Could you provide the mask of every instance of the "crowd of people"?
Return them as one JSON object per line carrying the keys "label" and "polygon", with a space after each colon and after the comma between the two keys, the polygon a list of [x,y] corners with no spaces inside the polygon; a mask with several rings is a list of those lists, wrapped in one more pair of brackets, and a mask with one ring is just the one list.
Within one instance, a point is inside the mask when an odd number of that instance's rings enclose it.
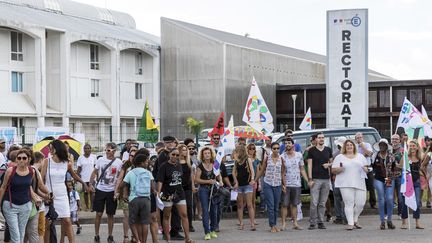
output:
{"label": "crowd of people", "polygon": [[[282,143],[271,142],[271,136],[261,148],[253,143],[247,144],[245,138],[239,138],[230,157],[225,156],[220,166],[220,173],[215,173],[214,166],[216,155],[221,146],[220,134],[212,134],[212,144],[198,149],[193,139],[178,140],[171,136],[166,136],[156,145],[157,159],[151,162],[149,149],[141,148],[132,140],[128,140],[120,158],[116,157],[117,144],[106,143],[104,155],[95,157],[89,144],[84,145],[84,153],[78,158],[74,170],[74,158],[68,153],[68,145],[59,140],[53,140],[49,145],[49,154],[46,159],[40,152],[33,152],[31,148],[12,146],[5,152],[5,141],[0,138],[0,201],[5,224],[2,228],[5,242],[57,242],[54,223],[59,220],[61,227],[60,242],[75,242],[75,235],[79,235],[82,230],[78,217],[80,210],[95,212],[94,243],[102,241],[99,234],[103,212],[107,214],[108,230],[107,243],[115,243],[113,232],[115,212],[119,209],[123,212],[123,242],[147,242],[149,230],[153,242],[158,242],[158,234],[162,232],[164,241],[183,240],[189,243],[193,242],[190,232],[196,232],[193,223],[195,216],[202,221],[205,241],[218,237],[223,204],[235,192],[237,205],[238,229],[245,230],[244,213],[247,209],[249,230],[255,231],[258,226],[254,216],[258,210],[267,210],[269,231],[275,233],[286,230],[290,221],[294,230],[302,230],[297,218],[298,211],[301,206],[301,194],[303,182],[310,188],[310,205],[309,230],[326,229],[325,222],[331,220],[331,205],[335,213],[333,223],[346,225],[346,230],[362,229],[359,218],[367,199],[367,192],[372,209],[378,203],[379,229],[395,229],[392,219],[395,204],[402,221],[400,228],[407,229],[408,210],[400,191],[402,166],[404,162],[402,144],[407,143],[409,161],[418,208],[413,214],[416,229],[423,229],[420,218],[422,192],[430,193],[432,169],[432,148],[430,139],[426,138],[427,147],[423,149],[413,140],[408,142],[402,133],[403,141],[397,133],[391,137],[391,144],[385,138],[372,145],[364,141],[362,133],[357,133],[354,139],[340,137],[335,140],[336,152],[326,146],[324,134],[319,132],[310,138],[310,146],[302,150],[293,137],[293,132],[288,130]],[[228,173],[226,162],[229,158],[233,162],[232,172]],[[81,194],[76,189],[77,183],[81,184]],[[73,223],[78,227],[75,233],[73,229]],[[278,227],[279,214],[282,224]],[[426,207],[430,207],[429,196]]]}

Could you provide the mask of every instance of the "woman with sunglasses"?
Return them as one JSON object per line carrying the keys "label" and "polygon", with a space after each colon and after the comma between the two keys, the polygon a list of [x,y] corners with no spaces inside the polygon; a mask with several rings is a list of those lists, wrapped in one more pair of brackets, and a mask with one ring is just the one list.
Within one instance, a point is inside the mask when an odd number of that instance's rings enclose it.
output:
{"label": "woman with sunglasses", "polygon": [[217,238],[217,232],[216,234],[217,224],[218,208],[216,203],[213,202],[211,195],[213,195],[212,191],[215,187],[216,181],[219,181],[220,185],[223,185],[220,175],[216,176],[213,170],[213,164],[216,156],[214,150],[206,145],[199,153],[198,159],[202,162],[197,168],[195,177],[195,181],[199,186],[198,194],[200,201],[202,209],[202,221],[205,235],[204,239],[209,240],[212,238]]}
{"label": "woman with sunglasses", "polygon": [[[252,161],[253,169],[255,175],[256,175],[258,168],[261,162],[257,155],[257,148],[255,144],[253,143],[249,143],[246,147],[249,159],[253,160]],[[253,185],[252,205],[255,213],[256,213],[256,205],[257,191],[259,187],[259,181],[255,181],[255,182]],[[256,225],[258,224],[255,220],[254,224]]]}
{"label": "woman with sunglasses", "polygon": [[272,233],[278,232],[281,230],[276,227],[277,223],[278,214],[281,195],[283,189],[284,183],[282,179],[285,172],[284,166],[281,166],[284,164],[283,160],[279,154],[280,144],[274,141],[271,145],[272,152],[271,156],[265,157],[262,168],[261,167],[257,174],[256,179],[257,181],[263,174],[264,176],[263,191],[265,195],[266,202],[268,210],[269,221],[269,225]]}
{"label": "woman with sunglasses", "polygon": [[[44,160],[41,175],[52,196],[52,200],[59,219],[61,219],[61,230],[65,232],[69,242],[75,242],[74,237],[72,223],[70,217],[70,207],[67,189],[65,182],[65,178],[68,171],[73,178],[73,179],[81,183],[84,191],[88,191],[87,184],[74,172],[72,164],[69,160],[68,152],[65,144],[61,141],[56,139],[49,144],[50,153],[52,157]],[[46,221],[46,231],[45,240],[49,240],[49,230],[50,222]]]}
{"label": "woman with sunglasses", "polygon": [[120,185],[122,182],[126,174],[131,170],[133,166],[132,162],[138,149],[134,146],[131,146],[128,152],[128,159],[124,161],[118,177],[117,184],[116,188],[120,191],[118,191],[114,193],[119,195],[118,205],[118,209],[122,209],[124,217],[123,218],[123,228],[124,238],[123,242],[127,242],[129,237],[128,235],[129,227],[129,210],[127,201],[124,200],[128,198],[128,195],[124,195],[123,191],[120,190]]}
{"label": "woman with sunglasses", "polygon": [[254,208],[252,205],[253,185],[255,184],[254,177],[254,172],[253,168],[252,161],[249,157],[244,146],[236,146],[234,152],[234,165],[233,170],[234,188],[238,191],[237,202],[237,212],[239,223],[239,229],[242,230],[244,229],[243,220],[243,211],[245,204],[247,205],[251,226],[251,230],[254,231],[256,230],[255,225],[255,215]]}
{"label": "woman with sunglasses", "polygon": [[163,229],[167,242],[170,242],[170,225],[171,211],[173,206],[175,205],[180,217],[181,217],[182,225],[185,235],[185,242],[190,243],[195,242],[190,239],[189,228],[189,221],[188,223],[185,193],[182,186],[182,168],[179,162],[179,157],[180,153],[178,148],[174,148],[169,151],[169,160],[165,163],[160,166],[158,173],[157,196],[162,200],[164,205],[163,214]]}
{"label": "woman with sunglasses", "polygon": [[185,193],[187,206],[187,211],[189,226],[189,231],[191,232],[195,232],[195,230],[192,225],[192,216],[193,218],[192,211],[192,193],[196,190],[193,182],[192,169],[191,161],[188,148],[185,144],[182,144],[178,146],[178,147],[180,154],[179,158],[180,166],[181,164],[183,174],[182,175],[182,186]]}
{"label": "woman with sunglasses", "polygon": [[31,187],[34,176],[34,169],[29,164],[29,159],[32,155],[30,151],[26,149],[22,149],[18,151],[16,159],[17,165],[6,170],[4,179],[0,189],[0,200],[2,202],[2,208],[4,216],[9,228],[11,242],[23,242],[25,233],[25,229],[32,209],[32,201],[34,201],[38,207],[40,206],[42,201],[40,197],[35,193]]}

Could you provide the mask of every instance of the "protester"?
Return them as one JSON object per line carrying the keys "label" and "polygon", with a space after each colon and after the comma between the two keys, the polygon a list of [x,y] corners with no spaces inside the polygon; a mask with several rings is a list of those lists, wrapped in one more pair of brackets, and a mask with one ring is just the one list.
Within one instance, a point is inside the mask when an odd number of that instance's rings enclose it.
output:
{"label": "protester", "polygon": [[[397,167],[395,167],[394,172],[395,191],[394,195],[395,194],[394,198],[397,198],[397,208],[398,214],[401,220],[403,203],[402,202],[402,194],[400,193],[401,183],[401,179],[402,175],[401,168]],[[391,138],[392,152],[393,155],[396,161],[400,161],[402,157],[403,151],[403,147],[401,147],[400,140],[400,136],[397,134],[393,134]]]}
{"label": "protester", "polygon": [[[68,181],[66,182],[67,186],[69,199],[70,207],[70,212],[72,223],[76,225],[77,229],[76,234],[78,235],[82,232],[82,227],[79,222],[79,217],[78,213],[80,210],[80,198],[79,193],[75,190],[73,181]],[[63,233],[61,238],[62,240],[64,236]]]}
{"label": "protester", "polygon": [[[132,139],[128,138],[128,140],[127,138],[122,149],[120,152],[120,158],[123,160],[124,153],[128,151],[130,148]],[[126,159],[127,161],[127,158]]]}
{"label": "protester", "polygon": [[31,152],[25,148],[18,151],[16,160],[18,165],[15,167],[8,168],[5,173],[4,179],[0,188],[0,202],[2,202],[2,211],[9,228],[10,236],[10,242],[24,242],[25,229],[32,209],[32,199],[38,208],[41,204],[42,200],[33,190],[31,186],[32,180],[35,175],[34,169],[29,164],[29,160],[32,156]]}
{"label": "protester", "polygon": [[426,153],[422,162],[422,171],[425,171],[429,189],[428,193],[427,208],[430,208],[430,200],[429,195],[431,194],[432,190],[432,146],[429,146],[426,151]]}
{"label": "protester", "polygon": [[348,224],[347,230],[360,229],[363,227],[358,224],[358,219],[363,209],[366,199],[366,189],[365,180],[368,169],[368,163],[363,155],[357,152],[357,148],[353,141],[349,140],[346,140],[343,145],[341,152],[334,160],[332,164],[332,173],[336,173],[335,186],[336,188],[340,188],[345,207],[345,214],[347,218]]}
{"label": "protester", "polygon": [[189,225],[189,231],[191,232],[195,232],[195,230],[192,224],[193,217],[192,208],[193,200],[193,193],[196,189],[193,181],[193,177],[191,161],[189,151],[187,146],[183,144],[182,144],[178,146],[179,154],[180,154],[179,158],[179,162],[182,168],[182,186],[186,197],[187,213]]}
{"label": "protester", "polygon": [[213,149],[207,146],[205,146],[200,150],[198,158],[201,162],[198,166],[196,171],[195,180],[196,183],[199,184],[198,195],[199,196],[202,209],[202,221],[205,235],[204,239],[209,240],[212,238],[217,238],[216,227],[217,229],[217,221],[218,209],[216,203],[211,199],[214,194],[217,180],[223,186],[222,180],[220,175],[216,176],[213,170],[214,163],[216,155]]}
{"label": "protester", "polygon": [[133,235],[137,242],[144,243],[147,241],[148,230],[148,226],[150,222],[151,205],[151,201],[150,197],[152,189],[153,176],[150,171],[147,170],[149,163],[148,155],[140,154],[133,158],[133,162],[134,168],[128,172],[124,178],[120,188],[125,187],[129,188],[129,197],[124,199],[129,202],[129,221]]}
{"label": "protester", "polygon": [[195,190],[193,193],[193,216],[197,215],[199,220],[201,220],[202,211],[201,208],[201,204],[199,201],[198,190],[198,186],[199,186],[195,181],[196,168],[197,168],[200,163],[200,162],[197,157],[197,152],[195,144],[192,139],[189,138],[184,140],[184,143],[187,147],[189,151],[189,155],[191,160],[192,165],[193,173],[192,173]]}
{"label": "protester", "polygon": [[[90,178],[92,171],[93,173],[95,163],[97,159],[95,155],[91,153],[92,149],[91,145],[87,143],[83,147],[84,151],[83,155],[79,156],[77,163],[77,173],[82,179],[86,184],[88,187],[89,185]],[[93,207],[94,193],[84,191],[85,212],[86,211],[87,211]]]}
{"label": "protester", "polygon": [[[44,180],[48,189],[52,195],[54,207],[59,219],[61,219],[61,230],[65,232],[69,242],[74,242],[74,237],[72,223],[70,217],[70,208],[67,190],[65,182],[66,174],[69,173],[71,177],[83,185],[84,191],[88,190],[87,186],[78,175],[74,172],[72,164],[69,159],[69,155],[65,144],[59,140],[54,140],[49,144],[50,153],[52,157],[44,160],[42,171],[42,177]],[[49,239],[49,231],[46,231],[45,240]],[[47,221],[46,226],[49,227],[50,225]]]}
{"label": "protester", "polygon": [[242,137],[239,137],[237,141],[236,145],[245,146],[246,146],[246,138]]}
{"label": "protester", "polygon": [[[420,178],[421,163],[423,158],[423,154],[416,141],[413,140],[408,143],[409,146],[408,151],[408,157],[410,166],[410,170],[412,178],[415,195],[417,207],[413,214],[413,218],[415,219],[416,223],[416,229],[425,229],[420,223],[420,206],[421,202],[420,193],[421,193]],[[405,196],[403,196],[403,200],[402,220],[402,224],[401,229],[408,229],[407,223],[408,213],[408,209],[405,203]],[[405,162],[403,156],[401,160],[401,166]]]}
{"label": "protester", "polygon": [[164,204],[163,215],[163,228],[165,237],[168,242],[170,242],[170,234],[169,223],[171,215],[172,207],[175,205],[181,218],[182,225],[185,235],[185,241],[189,243],[194,242],[194,241],[190,239],[189,230],[189,223],[187,217],[187,213],[185,195],[182,185],[182,169],[178,161],[179,156],[180,154],[178,148],[174,148],[169,151],[169,160],[161,165],[158,172],[158,177],[157,196],[162,200]]}
{"label": "protester", "polygon": [[108,237],[107,239],[108,243],[114,243],[113,231],[114,221],[114,217],[117,207],[117,198],[119,197],[119,193],[115,194],[116,188],[116,184],[122,165],[122,161],[114,156],[118,145],[114,143],[107,143],[105,147],[105,156],[100,158],[96,162],[95,167],[90,178],[90,187],[91,191],[95,192],[93,210],[96,211],[95,222],[95,231],[94,242],[96,243],[100,242],[99,232],[101,221],[105,207],[108,220]]}
{"label": "protester", "polygon": [[[291,129],[287,129],[284,134],[285,136],[284,135],[284,140],[288,138],[294,139],[293,138],[293,131]],[[280,146],[281,146],[280,149],[279,153],[282,154],[285,152],[285,144],[283,141]],[[294,147],[296,152],[301,152],[301,145],[296,143],[295,143]]]}
{"label": "protester", "polygon": [[[362,154],[366,158],[369,165],[371,164],[371,156],[373,155],[373,151],[372,147],[369,143],[365,142],[364,143],[364,138],[362,133],[358,131],[355,135],[355,140],[357,144],[357,149],[358,153]],[[367,191],[369,192],[369,203],[371,208],[376,209],[376,194],[375,196],[374,182],[373,173],[374,172],[370,171],[367,173],[368,177],[366,180]]]}
{"label": "protester", "polygon": [[[334,219],[333,223],[338,224],[347,224],[344,208],[344,205],[340,188],[336,188],[334,182],[336,177],[333,173],[331,176],[332,187],[333,191],[333,197],[335,213],[336,218]],[[334,142],[336,147],[336,151],[332,154],[333,158],[334,158],[341,153],[342,148],[343,144],[346,140],[346,137],[338,137]]]}
{"label": "protester", "polygon": [[291,214],[293,221],[293,229],[302,230],[302,227],[299,226],[297,220],[297,207],[300,203],[301,189],[301,179],[302,175],[307,182],[308,178],[306,172],[304,168],[304,163],[303,159],[302,154],[294,150],[294,142],[292,138],[287,138],[285,141],[285,152],[281,156],[284,162],[283,166],[285,167],[285,172],[283,176],[284,185],[285,189],[282,197],[282,230],[286,230],[286,218],[289,205],[291,208]]}
{"label": "protester", "polygon": [[234,189],[238,191],[237,202],[237,212],[239,223],[239,229],[242,230],[244,229],[243,220],[243,212],[245,204],[247,205],[250,222],[252,231],[256,231],[255,224],[255,213],[253,205],[252,206],[253,189],[255,174],[253,166],[253,161],[250,159],[244,146],[237,146],[233,152],[235,155],[233,171],[232,173],[234,181]]}
{"label": "protester", "polygon": [[280,146],[277,142],[271,143],[272,150],[272,154],[264,160],[263,165],[260,169],[257,174],[256,179],[257,181],[264,174],[263,191],[265,196],[268,212],[270,230],[273,234],[280,231],[280,229],[276,227],[279,208],[280,199],[282,190],[284,183],[282,179],[285,172],[283,164],[284,162],[279,153]]}
{"label": "protester", "polygon": [[[257,155],[257,148],[255,144],[253,143],[249,143],[246,147],[247,154],[250,160],[252,160],[254,175],[256,175],[257,169],[261,162]],[[258,188],[259,184],[257,180],[253,185],[252,205],[254,210],[254,213],[256,213],[256,201]],[[257,225],[257,224],[256,220],[254,224]],[[248,212],[249,215],[252,212]],[[254,217],[255,219],[255,214]]]}
{"label": "protester", "polygon": [[212,134],[211,138],[211,142],[212,146],[216,153],[218,152],[218,150],[222,145],[220,137],[220,134],[216,133]]}

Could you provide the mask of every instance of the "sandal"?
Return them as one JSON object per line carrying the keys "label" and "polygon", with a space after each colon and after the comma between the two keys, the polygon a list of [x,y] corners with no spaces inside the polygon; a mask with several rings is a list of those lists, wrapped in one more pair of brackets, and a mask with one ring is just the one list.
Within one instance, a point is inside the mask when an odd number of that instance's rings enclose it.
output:
{"label": "sandal", "polygon": [[124,238],[123,243],[132,243],[132,241],[129,241],[129,237],[125,235]]}
{"label": "sandal", "polygon": [[243,230],[244,228],[244,224],[239,224],[238,229],[239,230]]}
{"label": "sandal", "polygon": [[425,228],[419,225],[418,226],[417,224],[416,229],[423,229]]}
{"label": "sandal", "polygon": [[256,231],[256,229],[255,225],[252,225],[250,230],[252,231]]}
{"label": "sandal", "polygon": [[356,223],[354,225],[355,230],[356,229],[362,229],[362,226]]}
{"label": "sandal", "polygon": [[187,239],[186,241],[185,239],[185,243],[194,243],[196,242],[191,239]]}
{"label": "sandal", "polygon": [[298,225],[294,225],[293,228],[295,230],[303,230],[303,228]]}
{"label": "sandal", "polygon": [[354,228],[354,226],[349,226],[345,229],[348,231],[352,231]]}
{"label": "sandal", "polygon": [[399,228],[404,229],[408,229],[407,225],[405,224],[404,226],[404,224]]}

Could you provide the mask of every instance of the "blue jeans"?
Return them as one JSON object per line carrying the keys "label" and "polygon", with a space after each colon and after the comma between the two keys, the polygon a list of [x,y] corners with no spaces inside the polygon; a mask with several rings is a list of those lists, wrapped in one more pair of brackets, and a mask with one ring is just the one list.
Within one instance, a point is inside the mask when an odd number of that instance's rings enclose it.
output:
{"label": "blue jeans", "polygon": [[386,187],[385,183],[379,180],[375,179],[374,182],[374,186],[377,192],[378,196],[378,206],[380,218],[381,222],[384,222],[384,216],[387,215],[387,220],[390,221],[392,220],[393,207],[394,203],[394,190],[395,182],[393,179],[390,187]]}
{"label": "blue jeans", "polygon": [[[419,219],[420,217],[420,206],[421,200],[420,196],[421,194],[421,190],[420,179],[419,179],[412,184],[414,184],[414,188],[417,206],[417,210],[415,212],[414,210],[413,217],[415,219]],[[403,201],[402,219],[407,219],[408,217],[408,209],[406,205],[405,204],[405,198],[403,195],[402,199],[403,197],[402,203]]]}
{"label": "blue jeans", "polygon": [[263,191],[265,195],[266,202],[268,210],[269,224],[270,227],[276,226],[277,222],[278,214],[279,210],[279,206],[281,195],[282,190],[281,186],[272,186],[264,182],[263,185]]}
{"label": "blue jeans", "polygon": [[[198,192],[198,194],[202,208],[202,217],[203,227],[206,235],[207,234],[216,230],[217,226],[218,206],[212,202],[210,202],[210,210],[209,208],[210,192],[210,188],[206,186],[200,186]],[[209,226],[209,222],[210,220],[210,224]]]}
{"label": "blue jeans", "polygon": [[395,188],[397,196],[398,202],[398,215],[400,215],[402,214],[402,210],[404,203],[403,205],[402,198],[402,194],[400,193],[401,183],[401,176],[399,176],[394,179],[395,184]]}
{"label": "blue jeans", "polygon": [[25,233],[26,226],[30,215],[32,207],[32,203],[28,202],[22,205],[18,205],[12,204],[12,208],[9,201],[4,201],[2,206],[5,219],[9,227],[10,236],[11,242],[23,242]]}

